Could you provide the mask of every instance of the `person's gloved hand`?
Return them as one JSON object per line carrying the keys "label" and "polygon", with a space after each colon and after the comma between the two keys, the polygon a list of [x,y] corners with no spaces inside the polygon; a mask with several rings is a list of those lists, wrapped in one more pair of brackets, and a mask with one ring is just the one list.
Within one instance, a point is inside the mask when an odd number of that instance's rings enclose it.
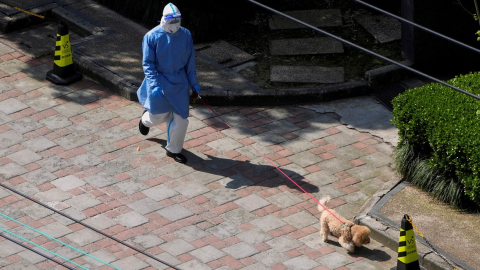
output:
{"label": "person's gloved hand", "polygon": [[192,95],[191,98],[195,100],[198,99],[198,93],[196,91],[192,91]]}
{"label": "person's gloved hand", "polygon": [[157,98],[161,97],[162,92],[161,88],[157,86],[158,87],[155,87],[152,91],[152,96],[157,97]]}
{"label": "person's gloved hand", "polygon": [[192,97],[194,99],[198,99],[198,94],[200,90],[200,86],[199,85],[195,85],[193,86]]}

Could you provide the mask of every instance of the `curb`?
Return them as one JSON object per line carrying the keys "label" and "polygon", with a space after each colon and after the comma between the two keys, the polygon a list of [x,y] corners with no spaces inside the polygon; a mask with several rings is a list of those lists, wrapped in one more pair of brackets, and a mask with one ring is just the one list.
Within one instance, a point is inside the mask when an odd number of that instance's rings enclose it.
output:
{"label": "curb", "polygon": [[[398,249],[398,243],[400,232],[400,226],[388,218],[382,215],[378,212],[390,198],[409,184],[398,177],[393,177],[389,182],[385,183],[383,187],[372,196],[363,206],[354,218],[355,223],[369,227],[371,231],[371,237],[384,245],[394,251]],[[417,253],[419,258],[420,267],[430,270],[437,270],[452,269],[449,265],[429,247],[423,239],[416,236]],[[468,270],[474,270],[473,268],[439,248],[434,246],[437,251],[463,269]]]}
{"label": "curb", "polygon": [[[410,75],[412,75],[410,71],[405,70],[399,66],[393,64],[385,66],[379,68],[366,71],[364,78],[367,82],[371,88],[377,90],[397,83],[406,78]],[[400,62],[400,63],[406,66],[411,67],[413,62],[407,60]]]}
{"label": "curb", "polygon": [[102,66],[97,64],[91,59],[87,56],[83,55],[76,51],[73,51],[74,56],[75,60],[74,61],[81,73],[89,77],[98,82],[102,85],[114,91],[114,92],[131,101],[138,101],[137,94],[136,94],[138,87],[131,81],[124,77],[109,70]]}
{"label": "curb", "polygon": [[[202,96],[208,104],[215,106],[220,105],[232,105],[243,104],[247,106],[255,106],[259,105],[263,106],[294,105],[306,103],[327,101],[371,94],[383,86],[387,86],[395,83],[406,77],[403,70],[397,69],[392,71],[390,66],[386,66],[377,71],[375,77],[369,78],[370,84],[366,81],[351,81],[315,88],[270,89],[260,89],[256,88],[239,90],[235,89],[217,88],[208,88],[202,89]],[[131,101],[138,101],[136,94],[138,87],[138,82],[133,81],[123,77],[122,74],[117,74],[111,70],[95,63],[95,61],[77,51],[74,51],[75,61],[81,72],[111,89],[125,98]],[[385,73],[382,73],[385,67]]]}

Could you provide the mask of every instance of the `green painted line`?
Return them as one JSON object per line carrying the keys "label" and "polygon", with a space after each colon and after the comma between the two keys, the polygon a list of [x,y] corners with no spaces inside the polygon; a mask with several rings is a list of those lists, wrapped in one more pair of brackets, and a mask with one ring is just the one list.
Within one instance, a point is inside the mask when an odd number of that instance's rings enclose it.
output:
{"label": "green painted line", "polygon": [[0,212],[0,215],[5,217],[10,220],[22,225],[23,226],[28,228],[47,237],[48,238],[64,245],[79,252],[96,260],[115,269],[120,270],[122,270],[108,263],[89,254],[72,246],[65,243],[59,240],[31,227],[6,215]]}
{"label": "green painted line", "polygon": [[48,252],[65,260],[75,265],[84,269],[89,270],[89,269],[82,266],[60,255],[41,246],[26,239],[8,230],[1,227],[0,228],[0,229],[14,236],[40,248],[43,250]]}

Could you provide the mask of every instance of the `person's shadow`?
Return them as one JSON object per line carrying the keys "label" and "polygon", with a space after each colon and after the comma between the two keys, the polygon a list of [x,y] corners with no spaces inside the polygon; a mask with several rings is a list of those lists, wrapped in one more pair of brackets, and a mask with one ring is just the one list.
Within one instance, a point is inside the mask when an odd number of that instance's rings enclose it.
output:
{"label": "person's shadow", "polygon": [[[287,169],[281,169],[282,173],[272,165],[267,165],[253,164],[248,161],[243,161],[226,158],[217,157],[206,154],[204,154],[208,159],[203,158],[190,151],[183,149],[182,153],[188,160],[185,166],[189,166],[197,171],[205,172],[232,179],[229,183],[224,183],[226,188],[237,189],[243,186],[250,186],[252,185],[270,187],[277,187],[283,185],[296,189],[303,192],[300,188],[285,176],[286,175],[298,184],[301,188],[310,193],[315,193],[319,191],[318,187],[309,183],[304,181],[302,176],[295,172]],[[164,148],[166,144],[166,140],[155,138],[150,138],[146,140],[158,143]],[[265,160],[266,164],[269,162]]]}

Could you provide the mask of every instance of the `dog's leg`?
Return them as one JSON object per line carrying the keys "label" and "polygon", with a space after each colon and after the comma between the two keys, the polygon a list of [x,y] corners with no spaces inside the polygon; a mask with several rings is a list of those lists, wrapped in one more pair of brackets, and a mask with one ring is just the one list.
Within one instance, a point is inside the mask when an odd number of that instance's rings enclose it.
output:
{"label": "dog's leg", "polygon": [[321,226],[320,234],[321,238],[324,242],[328,242],[328,235],[330,234],[330,230],[328,226],[328,222],[324,221],[322,221]]}
{"label": "dog's leg", "polygon": [[339,241],[340,245],[348,251],[348,252],[353,253],[354,253],[355,246],[353,242],[351,241],[345,241],[345,239],[342,235],[339,239]]}

